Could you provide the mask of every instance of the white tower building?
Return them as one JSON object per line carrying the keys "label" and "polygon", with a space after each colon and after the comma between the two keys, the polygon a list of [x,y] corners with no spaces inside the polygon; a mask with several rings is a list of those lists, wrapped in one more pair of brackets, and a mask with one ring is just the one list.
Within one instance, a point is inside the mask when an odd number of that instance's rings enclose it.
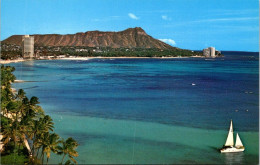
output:
{"label": "white tower building", "polygon": [[22,52],[23,58],[33,58],[34,56],[34,36],[24,35],[22,38]]}

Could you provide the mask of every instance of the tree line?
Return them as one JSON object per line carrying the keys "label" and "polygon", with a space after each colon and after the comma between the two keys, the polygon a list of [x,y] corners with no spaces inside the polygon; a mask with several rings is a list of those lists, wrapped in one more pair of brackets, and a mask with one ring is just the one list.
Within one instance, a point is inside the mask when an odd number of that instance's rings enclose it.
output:
{"label": "tree line", "polygon": [[96,56],[105,57],[174,57],[181,56],[186,57],[196,55],[202,55],[202,53],[200,52],[194,52],[189,50],[183,49],[165,49],[163,50],[155,48],[112,48],[106,47],[108,48],[100,48],[101,51],[97,52],[96,52],[91,49],[90,49],[87,51],[77,52],[70,48],[71,49],[61,49],[61,51],[57,53],[63,54],[67,54],[76,56],[80,56],[85,57],[83,56],[94,57],[98,57]]}
{"label": "tree line", "polygon": [[[41,46],[37,45],[36,47],[35,45],[35,54],[36,52],[41,56],[49,56],[68,55],[86,57],[98,57],[96,56],[105,57],[174,57],[181,56],[186,57],[196,55],[202,55],[202,52],[194,52],[189,50],[183,49],[174,48],[170,49],[146,48],[126,48],[98,47],[94,47],[72,46]],[[5,48],[5,49],[2,50],[1,55],[1,59],[5,60],[10,59],[15,59],[21,57],[22,57],[22,52],[20,49],[19,51],[9,50]],[[78,49],[86,49],[82,51],[75,51]]]}
{"label": "tree line", "polygon": [[[25,164],[23,163],[32,164],[47,164],[50,158],[52,153],[60,155],[63,155],[60,164],[63,164],[65,158],[70,158],[64,162],[65,164],[78,163],[75,159],[78,155],[76,149],[78,145],[77,141],[70,137],[65,140],[53,131],[54,127],[54,123],[52,119],[48,114],[47,116],[39,104],[39,99],[35,96],[28,98],[24,90],[20,89],[15,93],[11,87],[11,83],[17,78],[13,74],[16,68],[2,65],[1,68],[1,133],[2,137],[1,142],[3,146],[1,153],[1,164]],[[32,143],[28,143],[29,140]]]}

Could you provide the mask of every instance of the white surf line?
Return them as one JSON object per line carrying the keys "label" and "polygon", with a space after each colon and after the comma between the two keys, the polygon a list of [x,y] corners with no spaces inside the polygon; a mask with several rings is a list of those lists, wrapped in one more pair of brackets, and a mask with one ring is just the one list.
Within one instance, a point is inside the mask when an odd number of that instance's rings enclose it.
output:
{"label": "white surf line", "polygon": [[14,80],[14,83],[22,83],[26,81],[23,80]]}

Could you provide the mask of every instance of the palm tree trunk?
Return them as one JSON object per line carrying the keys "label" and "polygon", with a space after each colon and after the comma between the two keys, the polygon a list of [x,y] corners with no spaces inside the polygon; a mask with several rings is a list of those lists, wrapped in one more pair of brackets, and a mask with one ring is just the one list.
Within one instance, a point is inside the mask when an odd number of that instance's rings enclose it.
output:
{"label": "palm tree trunk", "polygon": [[15,149],[14,147],[15,154],[17,150],[16,149],[17,144],[16,137],[16,130],[14,130],[13,141],[14,139],[14,145]]}
{"label": "palm tree trunk", "polygon": [[[14,137],[15,149],[17,145],[16,140],[17,126],[17,110],[15,114],[16,115],[15,118],[16,116],[15,120],[15,124]],[[17,151],[16,148],[15,151]],[[17,154],[18,156],[18,151]]]}
{"label": "palm tree trunk", "polygon": [[48,164],[48,162],[49,158],[47,156],[47,161],[46,165]]}
{"label": "palm tree trunk", "polygon": [[44,153],[43,152],[43,148],[41,152],[40,160],[43,159]]}
{"label": "palm tree trunk", "polygon": [[33,157],[35,152],[34,149],[34,140],[33,142],[32,145],[33,143],[32,148],[32,152],[31,150]]}
{"label": "palm tree trunk", "polygon": [[43,152],[42,163],[43,165],[44,159],[44,154]]}
{"label": "palm tree trunk", "polygon": [[41,154],[39,159],[42,159],[42,152]]}
{"label": "palm tree trunk", "polygon": [[37,150],[36,158],[38,158],[38,154],[40,149],[40,146]]}
{"label": "palm tree trunk", "polygon": [[61,164],[62,164],[66,154],[63,155],[65,156],[63,156]]}

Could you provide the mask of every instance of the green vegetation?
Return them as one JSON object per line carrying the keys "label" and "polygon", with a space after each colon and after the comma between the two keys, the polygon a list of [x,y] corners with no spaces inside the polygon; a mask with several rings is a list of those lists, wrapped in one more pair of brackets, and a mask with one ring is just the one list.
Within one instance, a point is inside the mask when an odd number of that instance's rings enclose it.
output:
{"label": "green vegetation", "polygon": [[[147,48],[119,48],[103,47],[96,49],[98,48],[82,47],[63,47],[59,50],[61,51],[54,54],[72,55],[85,57],[83,56],[94,57],[100,56],[103,57],[174,57],[181,56],[186,57],[196,55],[202,55],[202,53],[200,52],[195,52],[188,50],[175,48],[171,49],[167,49]],[[77,50],[79,51],[74,51]]]}
{"label": "green vegetation", "polygon": [[15,59],[23,57],[22,56],[22,52],[20,51],[1,51],[1,59],[6,60],[11,60]]}
{"label": "green vegetation", "polygon": [[23,153],[22,155],[18,154],[20,155],[12,153],[10,154],[5,156],[1,156],[1,164],[21,164],[28,163],[28,159]]}
{"label": "green vegetation", "polygon": [[29,163],[28,154],[28,153],[27,149],[23,147],[19,148],[17,147],[19,146],[13,147],[15,146],[13,142],[11,142],[5,145],[5,151],[1,153],[1,164],[20,164]]}
{"label": "green vegetation", "polygon": [[[71,159],[74,163],[78,162],[73,158],[79,156],[76,150],[78,143],[71,137],[66,140],[61,139],[57,134],[53,132],[54,126],[53,121],[49,115],[45,115],[44,111],[39,104],[38,98],[34,96],[29,99],[23,89],[19,89],[17,93],[14,93],[11,88],[11,83],[15,81],[15,76],[11,73],[16,69],[13,67],[6,66],[1,66],[1,133],[3,137],[1,141],[4,145],[3,149],[1,152],[1,164],[21,164],[25,163],[34,164],[39,164],[48,163],[52,153],[58,154],[63,156],[61,163],[64,161],[64,157],[68,155],[70,159],[65,164],[70,164]],[[26,146],[29,139],[31,142],[30,147]]]}
{"label": "green vegetation", "polygon": [[[97,47],[75,46],[49,46],[35,45],[35,53],[38,57],[41,56],[53,56],[55,57],[61,55],[71,56],[90,57],[175,57],[179,56],[186,57],[197,55],[202,56],[202,52],[194,52],[189,50],[172,47],[171,49],[146,48],[127,48]],[[20,46],[7,44],[2,44],[4,45],[1,45],[2,50],[1,59],[5,60],[10,59],[15,59],[21,57],[22,57],[22,50]]]}

